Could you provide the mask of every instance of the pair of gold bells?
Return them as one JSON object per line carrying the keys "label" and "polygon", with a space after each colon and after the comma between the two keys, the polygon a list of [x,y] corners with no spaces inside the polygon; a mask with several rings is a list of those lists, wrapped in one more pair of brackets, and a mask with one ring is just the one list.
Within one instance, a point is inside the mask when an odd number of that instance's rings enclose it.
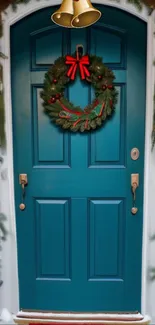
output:
{"label": "pair of gold bells", "polygon": [[63,0],[63,1],[60,7],[51,17],[54,23],[55,23],[61,26],[71,28],[80,28],[89,26],[95,23],[101,16],[101,12],[95,8],[92,5],[90,0]]}

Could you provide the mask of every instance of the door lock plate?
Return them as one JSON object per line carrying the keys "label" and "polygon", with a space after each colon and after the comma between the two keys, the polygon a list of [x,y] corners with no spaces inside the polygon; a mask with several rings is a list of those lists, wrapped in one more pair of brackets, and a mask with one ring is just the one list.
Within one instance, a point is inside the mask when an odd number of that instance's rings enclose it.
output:
{"label": "door lock plate", "polygon": [[28,179],[27,174],[20,174],[19,177],[19,184],[20,184],[23,185],[21,184],[27,185],[28,183]]}
{"label": "door lock plate", "polygon": [[138,188],[139,184],[139,174],[138,173],[136,174],[131,174],[131,185],[132,187],[135,183]]}

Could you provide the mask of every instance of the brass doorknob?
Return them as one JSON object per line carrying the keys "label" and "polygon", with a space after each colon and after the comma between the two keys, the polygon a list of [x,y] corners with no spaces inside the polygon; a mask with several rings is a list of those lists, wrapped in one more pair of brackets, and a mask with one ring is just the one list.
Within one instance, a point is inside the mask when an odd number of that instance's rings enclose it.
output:
{"label": "brass doorknob", "polygon": [[28,183],[28,179],[27,174],[20,174],[19,177],[19,184],[21,185],[22,189],[22,202],[19,206],[19,207],[21,211],[25,210],[26,206],[24,202],[26,192],[25,194],[25,187]]}
{"label": "brass doorknob", "polygon": [[137,214],[138,210],[138,208],[136,206],[136,191],[139,186],[139,174],[131,174],[131,189],[133,197],[133,207],[131,208],[131,212],[133,215]]}
{"label": "brass doorknob", "polygon": [[132,214],[134,215],[138,212],[138,208],[136,207],[132,207],[131,210]]}
{"label": "brass doorknob", "polygon": [[24,203],[21,203],[19,206],[19,207],[21,211],[25,210],[26,207]]}

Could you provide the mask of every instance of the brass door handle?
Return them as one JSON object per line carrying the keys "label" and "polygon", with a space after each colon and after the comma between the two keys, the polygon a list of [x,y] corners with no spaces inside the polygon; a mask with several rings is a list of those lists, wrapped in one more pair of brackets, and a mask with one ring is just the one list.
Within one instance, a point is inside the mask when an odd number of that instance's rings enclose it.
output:
{"label": "brass door handle", "polygon": [[131,174],[131,189],[133,197],[133,207],[131,208],[131,212],[134,216],[138,211],[138,208],[136,206],[136,191],[139,186],[139,174]]}
{"label": "brass door handle", "polygon": [[19,177],[19,184],[21,185],[22,189],[22,196],[21,200],[22,202],[19,206],[19,207],[21,211],[25,210],[26,206],[24,202],[26,193],[25,191],[25,187],[28,183],[28,179],[27,174],[20,174]]}

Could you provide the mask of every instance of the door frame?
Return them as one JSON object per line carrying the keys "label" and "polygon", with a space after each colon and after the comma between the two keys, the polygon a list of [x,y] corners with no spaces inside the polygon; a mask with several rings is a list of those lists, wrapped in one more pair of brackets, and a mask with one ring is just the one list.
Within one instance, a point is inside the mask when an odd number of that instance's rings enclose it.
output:
{"label": "door frame", "polygon": [[[95,0],[91,2],[119,8],[139,18],[147,23],[147,67],[146,82],[146,112],[145,147],[144,187],[144,210],[143,233],[142,282],[141,308],[143,314],[149,313],[153,317],[153,291],[155,291],[155,285],[149,285],[147,269],[149,265],[154,262],[155,264],[155,257],[153,257],[154,248],[150,242],[149,238],[151,229],[155,230],[155,222],[153,212],[155,209],[155,202],[153,194],[155,191],[155,150],[151,153],[151,136],[153,112],[153,100],[155,76],[155,68],[153,65],[153,61],[155,57],[155,39],[153,35],[155,28],[155,11],[149,17],[148,15],[146,7],[140,12],[132,5],[125,0],[120,1],[119,3],[112,0]],[[41,0],[40,2],[36,0],[31,0],[28,4],[18,6],[17,12],[13,12],[10,7],[7,11],[7,15],[3,15],[3,21],[4,31],[3,38],[0,40],[1,50],[9,59],[2,60],[4,80],[5,98],[6,135],[7,141],[7,150],[4,156],[4,161],[8,177],[7,184],[8,192],[6,189],[6,184],[2,183],[2,196],[1,209],[5,214],[6,208],[6,202],[9,203],[9,213],[11,230],[16,242],[15,210],[14,196],[14,184],[13,161],[13,143],[12,120],[11,87],[10,56],[10,27],[18,21],[30,14],[38,10],[43,8],[60,4],[61,0]],[[15,254],[16,258],[14,274],[14,279],[11,280],[16,282],[16,292],[13,292],[12,298],[15,302],[14,305],[19,306],[18,282],[17,267],[17,248]],[[7,207],[7,215],[8,213],[8,205]],[[149,255],[147,252],[149,248]],[[155,313],[153,319],[155,320]]]}

